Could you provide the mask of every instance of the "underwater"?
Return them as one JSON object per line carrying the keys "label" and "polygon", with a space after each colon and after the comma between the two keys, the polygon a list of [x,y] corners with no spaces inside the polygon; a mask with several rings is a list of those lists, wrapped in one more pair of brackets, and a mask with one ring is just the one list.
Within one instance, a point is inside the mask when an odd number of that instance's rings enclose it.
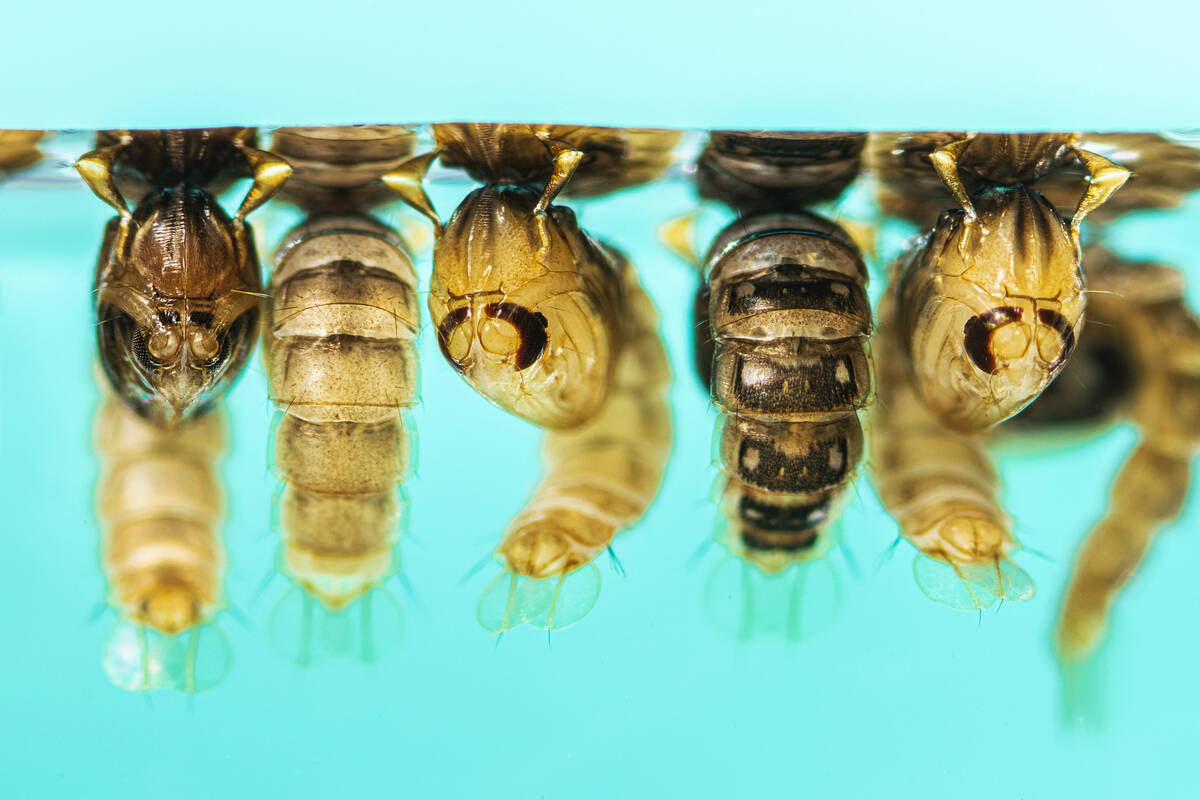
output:
{"label": "underwater", "polygon": [[1200,556],[1193,464],[1200,441],[1200,160],[1188,15],[1180,10],[1092,2],[1061,19],[1034,3],[928,9],[869,1],[859,8],[764,1],[735,8],[611,1],[597,6],[371,6],[351,0],[334,9],[215,2],[154,10],[12,8],[0,71],[0,422],[8,571],[0,592],[0,798],[475,796],[525,798],[789,796],[1033,798],[1195,795],[1189,753],[1200,728],[1188,569]]}

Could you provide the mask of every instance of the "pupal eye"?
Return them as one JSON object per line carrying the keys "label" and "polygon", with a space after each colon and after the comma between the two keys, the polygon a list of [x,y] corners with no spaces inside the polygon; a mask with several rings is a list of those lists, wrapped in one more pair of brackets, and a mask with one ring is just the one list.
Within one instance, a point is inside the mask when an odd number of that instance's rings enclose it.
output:
{"label": "pupal eye", "polygon": [[548,343],[548,322],[545,316],[538,312],[532,312],[522,306],[507,302],[487,304],[484,309],[484,314],[488,317],[508,323],[515,329],[517,337],[514,362],[517,369],[521,372],[533,365],[542,355]]}
{"label": "pupal eye", "polygon": [[145,371],[152,372],[160,369],[162,365],[153,358],[148,348],[146,331],[139,327],[134,326],[130,338],[130,352],[135,362]]}
{"label": "pupal eye", "polygon": [[1005,325],[1020,320],[1021,314],[1019,309],[1011,306],[995,307],[984,313],[970,318],[964,326],[964,350],[974,365],[985,373],[994,374],[998,369],[992,347],[992,338],[995,331]]}
{"label": "pupal eye", "polygon": [[[257,324],[257,309],[250,309],[236,318],[231,326],[223,332],[202,330],[195,333],[202,334],[203,344],[194,349],[195,354],[204,361],[203,366],[210,370],[229,363],[237,352],[241,352],[254,337]],[[194,334],[194,342],[198,338]]]}
{"label": "pupal eye", "polygon": [[156,331],[147,336],[143,333],[146,350],[152,363],[160,366],[174,361],[178,354],[181,343],[181,338],[178,331],[172,328]]}
{"label": "pupal eye", "polygon": [[[1064,316],[1060,313],[1052,309],[1039,309],[1037,313],[1039,322],[1058,333],[1059,345],[1058,351],[1052,362],[1052,367],[1057,367],[1069,358],[1075,347],[1075,337],[1073,329]],[[1039,351],[1044,343],[1039,335]]]}
{"label": "pupal eye", "polygon": [[211,368],[217,364],[225,347],[224,342],[228,337],[218,335],[215,331],[196,330],[191,333],[190,349],[193,356],[202,366]]}
{"label": "pupal eye", "polygon": [[437,338],[440,349],[446,359],[460,372],[464,369],[464,360],[470,349],[470,335],[465,330],[461,330],[463,325],[471,319],[471,307],[463,306],[449,312],[437,327]]}

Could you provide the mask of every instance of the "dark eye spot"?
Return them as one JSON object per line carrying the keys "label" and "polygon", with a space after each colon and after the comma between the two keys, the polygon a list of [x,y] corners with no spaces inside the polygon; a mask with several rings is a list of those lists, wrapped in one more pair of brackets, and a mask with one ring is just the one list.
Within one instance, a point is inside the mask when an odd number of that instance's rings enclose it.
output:
{"label": "dark eye spot", "polygon": [[964,327],[964,349],[973,364],[981,370],[989,374],[994,374],[997,370],[995,358],[991,351],[991,337],[994,331],[1006,324],[1019,320],[1021,316],[1020,309],[1006,306],[993,308],[983,314],[977,315],[968,320]]}
{"label": "dark eye spot", "polygon": [[180,315],[173,309],[163,309],[158,312],[158,317],[163,324],[168,326],[171,325],[178,324],[180,320]]}
{"label": "dark eye spot", "polygon": [[461,372],[463,368],[462,362],[458,359],[454,358],[449,349],[449,340],[455,328],[471,318],[471,309],[468,305],[449,312],[437,326],[437,338],[439,347],[444,357],[457,369]]}
{"label": "dark eye spot", "polygon": [[211,325],[213,318],[212,312],[196,311],[189,312],[189,320],[190,324],[200,326],[206,326]]}
{"label": "dark eye spot", "polygon": [[1059,335],[1062,340],[1062,349],[1060,354],[1055,360],[1053,366],[1056,367],[1069,358],[1075,347],[1076,342],[1074,332],[1064,316],[1057,311],[1050,309],[1039,309],[1037,313],[1039,321],[1053,328]]}
{"label": "dark eye spot", "polygon": [[533,365],[542,355],[548,343],[547,327],[548,323],[544,315],[540,313],[531,312],[524,307],[513,303],[502,302],[486,305],[483,312],[490,317],[508,322],[516,328],[521,342],[515,355],[515,365],[518,370],[524,370]]}
{"label": "dark eye spot", "polygon": [[161,367],[150,355],[146,342],[145,330],[132,325],[132,319],[129,320],[133,329],[130,338],[130,352],[134,360],[144,371],[153,372]]}
{"label": "dark eye spot", "polygon": [[228,362],[233,358],[235,348],[242,348],[245,342],[249,341],[253,334],[257,320],[257,311],[252,309],[238,317],[226,332],[218,334],[220,346],[218,355],[206,362],[205,366],[211,369]]}

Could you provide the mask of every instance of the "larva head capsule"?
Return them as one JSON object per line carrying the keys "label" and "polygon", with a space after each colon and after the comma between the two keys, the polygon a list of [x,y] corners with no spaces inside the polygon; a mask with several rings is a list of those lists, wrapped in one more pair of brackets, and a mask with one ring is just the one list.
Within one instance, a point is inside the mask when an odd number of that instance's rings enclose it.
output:
{"label": "larva head capsule", "polygon": [[898,329],[913,368],[916,387],[926,405],[947,425],[963,432],[983,429],[1008,419],[1034,400],[1065,366],[1083,325],[1085,298],[1077,241],[1052,205],[1040,193],[1021,185],[990,190],[973,201],[978,217],[971,220],[962,210],[944,212],[933,232],[918,245],[900,276]]}
{"label": "larva head capsule", "polygon": [[257,333],[259,276],[249,231],[239,232],[211,194],[186,187],[150,193],[132,217],[130,234],[118,237],[116,219],[109,227],[101,253],[101,276],[97,288],[98,342],[101,365],[116,393],[141,415],[158,423],[173,424],[201,409],[227,389],[245,362]]}
{"label": "larva head capsule", "polygon": [[569,428],[580,424],[595,414],[605,400],[615,362],[616,312],[620,305],[621,288],[613,257],[580,230],[570,209],[552,206],[543,217],[533,213],[539,196],[531,191],[490,186],[473,192],[458,207],[435,247],[429,306],[443,355],[477,391],[504,409],[535,424],[551,428]]}

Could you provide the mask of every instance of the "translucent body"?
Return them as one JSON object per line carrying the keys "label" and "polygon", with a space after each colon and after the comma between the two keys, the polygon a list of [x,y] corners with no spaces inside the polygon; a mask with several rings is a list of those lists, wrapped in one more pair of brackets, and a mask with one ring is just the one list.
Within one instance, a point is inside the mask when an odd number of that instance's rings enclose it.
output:
{"label": "translucent body", "polygon": [[897,521],[901,535],[920,551],[913,571],[919,586],[931,599],[951,607],[967,610],[992,606],[998,599],[1025,600],[1033,595],[1033,581],[1010,560],[1020,545],[1011,533],[1009,520],[997,501],[998,480],[978,434],[963,434],[945,427],[918,397],[893,327],[894,297],[889,289],[879,307],[880,328],[875,338],[878,370],[878,398],[869,415],[872,435],[870,463],[872,479],[883,505]]}
{"label": "translucent body", "polygon": [[828,538],[821,535],[836,516],[838,500],[855,475],[864,447],[858,412],[872,400],[871,364],[867,343],[873,322],[865,290],[867,271],[857,249],[841,228],[817,216],[801,212],[762,214],[733,223],[714,240],[707,260],[708,324],[714,343],[710,390],[714,402],[723,412],[714,441],[714,457],[725,479],[720,500],[728,521],[724,544],[768,572],[781,571],[796,561],[817,557],[828,548]]}
{"label": "translucent body", "polygon": [[658,317],[652,302],[639,286],[630,266],[623,269],[628,305],[623,316],[622,351],[604,407],[583,425],[568,431],[547,433],[543,449],[545,474],[526,506],[512,519],[496,552],[506,568],[485,593],[479,604],[478,618],[487,630],[502,631],[523,623],[550,628],[565,627],[588,613],[599,591],[599,579],[590,562],[609,547],[616,533],[635,524],[650,505],[659,489],[671,445],[671,423],[668,396],[670,373],[666,352],[657,331]]}
{"label": "translucent body", "polygon": [[1069,663],[1085,659],[1101,641],[1117,595],[1143,561],[1160,529],[1179,515],[1191,484],[1191,458],[1200,444],[1200,321],[1184,302],[1182,274],[1169,266],[1123,262],[1106,253],[1096,253],[1095,286],[1102,290],[1089,311],[1098,325],[1108,326],[1120,336],[1131,353],[1132,390],[1119,409],[1139,427],[1142,437],[1112,483],[1108,512],[1085,539],[1076,556],[1056,630],[1056,645],[1061,657]]}
{"label": "translucent body", "polygon": [[609,256],[579,230],[571,210],[550,205],[561,191],[583,196],[604,193],[653,179],[668,165],[679,132],[553,125],[447,123],[432,126],[442,164],[462,168],[489,186],[470,194],[458,207],[437,241],[429,305],[444,356],[478,392],[505,410],[541,426],[560,430],[581,424],[601,408],[614,368],[614,313],[622,304],[621,285]]}
{"label": "translucent body", "polygon": [[[1045,388],[1065,364],[1081,330],[1085,301],[1079,251],[1079,226],[1087,215],[1103,205],[1129,179],[1130,171],[1080,146],[1080,136],[1072,133],[1024,134],[921,133],[876,135],[870,155],[881,180],[883,209],[911,216],[958,207],[918,219],[918,224],[936,224],[898,271],[897,312],[900,339],[912,362],[918,394],[947,425],[966,432],[989,427],[1016,414]],[[1073,216],[1066,221],[1052,203],[1032,187],[1074,162],[1082,168]]]}
{"label": "translucent body", "polygon": [[475,389],[502,408],[540,426],[563,429],[579,425],[594,415],[604,403],[615,365],[618,330],[617,313],[624,303],[621,284],[612,256],[580,230],[570,209],[553,205],[543,219],[533,212],[539,196],[530,190],[488,187],[473,192],[458,207],[435,246],[429,306],[443,354]]}
{"label": "translucent body", "polygon": [[[182,649],[191,655],[163,674],[163,680],[188,690],[196,689],[194,670],[203,653],[197,653],[198,641],[187,638],[212,619],[222,603],[224,556],[220,533],[224,493],[217,475],[217,462],[225,450],[224,420],[219,412],[208,413],[169,430],[145,421],[108,393],[96,415],[93,443],[101,461],[101,475],[97,485],[96,510],[102,533],[101,559],[109,585],[109,602],[134,633],[110,639],[110,650],[133,635],[148,644],[145,628],[158,632],[164,659]],[[147,645],[138,650],[136,669],[129,660],[130,689],[158,688],[152,674],[167,668],[162,660],[155,660]],[[205,639],[227,650],[215,632]],[[112,655],[106,655],[106,669]]]}
{"label": "translucent body", "polygon": [[978,219],[969,225],[963,212],[946,212],[931,234],[917,244],[898,269],[898,307],[896,320],[904,358],[911,362],[917,390],[924,403],[948,425],[962,431],[981,430],[1013,416],[1034,399],[1063,368],[1081,331],[1086,300],[1076,244],[1055,209],[1039,194],[1020,185],[1010,189],[992,190],[974,199]]}
{"label": "translucent body", "polygon": [[418,375],[415,342],[420,327],[415,270],[406,249],[393,231],[366,216],[317,216],[290,232],[280,247],[270,286],[271,297],[264,334],[264,351],[272,400],[280,411],[274,434],[274,468],[285,485],[280,495],[279,526],[283,541],[279,567],[327,608],[338,610],[386,580],[395,570],[393,548],[400,531],[405,500],[398,488],[410,472],[410,427],[403,411],[417,401]]}
{"label": "translucent body", "polygon": [[752,561],[729,554],[716,563],[706,579],[703,599],[706,616],[717,630],[740,641],[769,637],[779,637],[791,642],[799,642],[826,627],[836,616],[841,606],[842,594],[841,579],[829,559],[814,559],[789,563],[784,569],[768,572],[757,569]]}

